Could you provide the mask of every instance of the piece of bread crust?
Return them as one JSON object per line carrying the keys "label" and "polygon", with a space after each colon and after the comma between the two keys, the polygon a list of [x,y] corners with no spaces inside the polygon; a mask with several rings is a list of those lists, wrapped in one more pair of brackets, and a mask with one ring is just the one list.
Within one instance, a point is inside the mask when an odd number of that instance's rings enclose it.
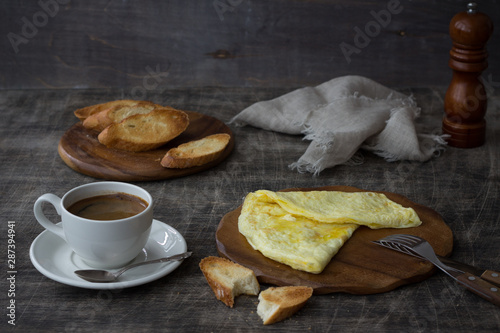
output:
{"label": "piece of bread crust", "polygon": [[116,105],[95,113],[89,116],[83,121],[83,125],[86,129],[93,130],[100,132],[113,123],[117,123],[130,116],[137,114],[143,114],[151,112],[154,108],[160,108],[163,106],[147,101],[138,101],[133,104],[128,103]]}
{"label": "piece of bread crust", "polygon": [[235,297],[244,294],[257,296],[260,290],[260,286],[253,271],[243,266],[224,258],[212,256],[202,259],[199,265],[209,285],[213,291],[217,299],[220,300],[229,307],[233,307]]}
{"label": "piece of bread crust", "polygon": [[130,105],[130,106],[134,105],[138,103],[138,101],[134,100],[115,100],[117,101],[112,101],[93,105],[78,109],[74,111],[75,116],[80,120],[83,121],[88,117],[92,115],[113,107],[117,105]]}
{"label": "piece of bread crust", "polygon": [[263,291],[259,295],[259,303],[257,307],[257,313],[262,319],[264,325],[272,324],[283,320],[290,317],[303,307],[307,301],[313,294],[313,290],[311,287],[301,286],[286,286],[282,287],[271,287]]}
{"label": "piece of bread crust", "polygon": [[146,151],[158,148],[179,135],[186,129],[189,124],[189,117],[185,112],[171,108],[157,108],[146,114],[138,114],[127,117],[118,123],[114,123],[105,128],[98,136],[99,142],[109,148],[138,152],[141,151]]}
{"label": "piece of bread crust", "polygon": [[162,159],[160,164],[164,167],[169,168],[188,168],[203,165],[213,161],[220,157],[229,143],[230,139],[230,134],[225,133],[216,134],[210,135],[199,140],[192,141],[182,144],[175,148],[170,149]]}

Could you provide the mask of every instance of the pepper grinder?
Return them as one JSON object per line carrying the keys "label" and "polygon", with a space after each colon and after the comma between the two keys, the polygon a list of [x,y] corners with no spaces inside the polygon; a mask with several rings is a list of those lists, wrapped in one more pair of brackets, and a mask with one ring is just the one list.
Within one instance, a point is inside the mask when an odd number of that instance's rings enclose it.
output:
{"label": "pepper grinder", "polygon": [[443,134],[449,134],[448,145],[461,148],[471,148],[480,146],[485,142],[486,122],[484,118],[487,107],[487,96],[485,87],[480,78],[481,73],[488,67],[486,44],[493,32],[493,24],[490,18],[486,15],[477,11],[477,3],[469,3],[466,11],[459,13],[452,18],[449,28],[450,36],[453,43],[450,53],[449,67],[453,70],[453,76],[445,96],[444,107],[445,114],[442,125]]}

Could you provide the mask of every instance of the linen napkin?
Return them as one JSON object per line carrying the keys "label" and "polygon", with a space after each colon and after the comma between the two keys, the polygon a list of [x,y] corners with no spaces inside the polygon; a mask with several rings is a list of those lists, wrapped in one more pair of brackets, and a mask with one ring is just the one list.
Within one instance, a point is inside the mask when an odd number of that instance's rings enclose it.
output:
{"label": "linen napkin", "polygon": [[237,126],[249,125],[267,130],[296,135],[303,134],[305,140],[312,141],[299,160],[291,164],[290,168],[303,172],[318,174],[324,169],[353,161],[356,153],[360,148],[371,151],[389,161],[405,160],[426,161],[443,150],[446,143],[443,136],[418,133],[414,122],[420,113],[420,109],[412,97],[388,88],[366,77],[350,75],[336,78],[314,87],[306,87],[295,90],[272,100],[258,102],[245,109],[228,122]]}

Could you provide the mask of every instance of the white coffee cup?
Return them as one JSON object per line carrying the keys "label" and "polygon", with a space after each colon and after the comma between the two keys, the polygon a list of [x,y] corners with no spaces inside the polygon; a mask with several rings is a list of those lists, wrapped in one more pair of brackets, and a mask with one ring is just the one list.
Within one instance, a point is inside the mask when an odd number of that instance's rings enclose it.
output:
{"label": "white coffee cup", "polygon": [[[96,182],[79,186],[69,191],[61,198],[53,194],[48,193],[39,197],[34,205],[34,214],[39,223],[49,231],[64,239],[71,249],[89,265],[98,268],[114,268],[121,267],[134,259],[141,251],[148,240],[151,229],[153,217],[153,200],[150,194],[140,187],[131,184],[119,182]],[[93,220],[74,215],[67,210],[71,205],[80,200],[95,196],[113,193],[126,193],[143,199],[148,205],[145,210],[136,215],[126,218],[114,220]],[[52,223],[43,212],[41,205],[45,202],[52,204],[63,221],[59,224]]]}

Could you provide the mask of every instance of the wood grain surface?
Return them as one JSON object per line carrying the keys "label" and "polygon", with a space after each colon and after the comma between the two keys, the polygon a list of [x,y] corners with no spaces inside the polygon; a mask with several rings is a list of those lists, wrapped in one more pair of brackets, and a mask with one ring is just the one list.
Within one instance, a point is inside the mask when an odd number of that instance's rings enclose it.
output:
{"label": "wood grain surface", "polygon": [[[261,283],[280,285],[305,285],[313,288],[315,294],[324,294],[336,292],[343,292],[355,294],[369,294],[386,292],[405,284],[421,281],[430,276],[435,270],[433,265],[428,262],[387,249],[370,242],[394,234],[410,234],[419,236],[429,241],[438,255],[447,256],[451,254],[453,246],[453,235],[451,230],[445,223],[440,215],[431,209],[415,203],[400,195],[394,193],[382,192],[390,199],[404,206],[414,208],[422,221],[420,227],[404,229],[387,228],[381,229],[358,228],[353,235],[344,245],[320,274],[313,274],[297,270],[268,258],[252,248],[243,235],[238,232],[238,220],[241,210],[241,206],[223,217],[217,229],[216,236],[217,248],[220,255],[252,269]],[[357,192],[363,190],[347,186],[330,186],[313,189],[288,189],[284,191],[315,191],[319,190],[334,191]]]}
{"label": "wood grain surface", "polygon": [[[0,89],[122,88],[131,99],[141,99],[149,90],[208,86],[241,87],[282,87],[316,85],[338,76],[349,74],[365,75],[384,84],[394,86],[428,86],[449,85],[451,72],[447,65],[452,43],[448,32],[450,20],[456,13],[466,10],[467,1],[412,1],[312,0],[304,1],[182,0],[129,2],[97,0],[76,5],[61,2],[49,17],[37,1],[0,1],[0,12],[5,13],[0,27],[4,52],[0,53]],[[484,77],[490,82],[499,82],[495,74],[500,71],[500,62],[492,60],[500,57],[500,29],[496,29],[488,47],[492,61]],[[498,24],[499,18],[498,1],[480,1],[479,10],[488,14]],[[36,17],[44,26],[32,25]]]}
{"label": "wood grain surface", "polygon": [[[74,170],[93,177],[109,180],[130,181],[150,181],[182,177],[206,170],[220,163],[229,156],[234,147],[234,138],[230,129],[221,121],[213,117],[190,111],[185,111],[189,117],[190,123],[186,130],[176,138],[160,148],[154,150],[141,152],[132,152],[107,148],[98,141],[98,132],[87,130],[80,122],[73,125],[62,137],[58,146],[58,152],[65,163]],[[176,147],[183,143],[203,138],[209,135],[218,133],[226,133],[231,136],[230,141],[222,155],[212,162],[199,166],[181,169],[164,168],[160,162],[169,149]]]}

